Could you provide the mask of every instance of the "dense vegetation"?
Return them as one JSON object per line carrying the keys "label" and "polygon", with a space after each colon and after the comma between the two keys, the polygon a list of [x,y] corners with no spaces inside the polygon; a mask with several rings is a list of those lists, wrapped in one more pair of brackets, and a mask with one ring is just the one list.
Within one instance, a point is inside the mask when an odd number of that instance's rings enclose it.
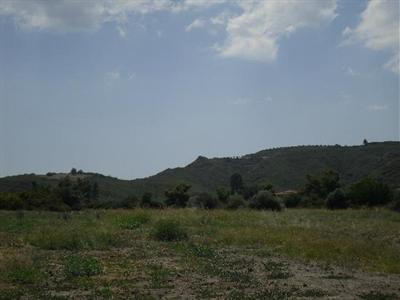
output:
{"label": "dense vegetation", "polygon": [[276,193],[272,184],[249,185],[243,180],[241,175],[237,173],[233,174],[230,179],[230,188],[219,187],[213,195],[205,192],[190,194],[191,185],[181,183],[165,191],[163,201],[153,199],[153,194],[145,192],[140,199],[134,195],[129,196],[121,201],[105,202],[97,202],[98,192],[98,186],[96,182],[92,184],[86,179],[77,178],[74,182],[70,178],[76,175],[65,176],[55,187],[39,186],[34,182],[30,191],[17,193],[8,192],[0,194],[0,209],[13,210],[52,210],[56,211],[77,210],[84,208],[160,208],[169,207],[180,208],[191,207],[207,209],[225,208],[230,209],[248,208],[262,210],[280,211],[284,208],[292,208],[296,207],[313,208],[344,209],[350,207],[369,207],[390,205],[394,210],[398,210],[399,204],[399,193],[383,182],[367,177],[346,187],[342,187],[339,174],[333,171],[327,171],[318,176],[308,175],[304,186],[298,191],[291,191],[284,193]]}
{"label": "dense vegetation", "polygon": [[[381,206],[389,204],[394,208],[398,207],[398,190],[400,186],[400,142],[387,142],[383,143],[366,143],[362,146],[345,147],[337,146],[310,146],[285,148],[266,150],[239,158],[208,159],[201,157],[187,167],[168,170],[148,178],[131,181],[119,179],[73,169],[68,174],[50,173],[43,175],[25,175],[0,178],[0,209],[19,209],[78,210],[82,208],[126,208],[143,207],[160,208],[168,206],[179,207],[198,207],[211,209],[220,207],[234,209],[245,207],[260,209],[275,209],[287,207],[327,207],[332,209],[365,206]],[[293,190],[282,193],[283,188]],[[265,191],[271,192],[268,196]]]}

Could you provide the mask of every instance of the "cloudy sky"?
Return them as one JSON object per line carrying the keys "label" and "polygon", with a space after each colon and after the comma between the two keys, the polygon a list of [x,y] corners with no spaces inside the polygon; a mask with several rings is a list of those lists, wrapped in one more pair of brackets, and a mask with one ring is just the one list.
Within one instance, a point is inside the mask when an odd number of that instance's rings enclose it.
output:
{"label": "cloudy sky", "polygon": [[375,141],[399,140],[399,2],[395,0],[382,1],[320,0],[271,1],[177,0],[0,0],[0,176],[30,172],[66,171],[74,167],[124,178],[149,176],[166,168],[186,165],[200,155],[209,157],[240,155],[271,147],[308,144],[360,144],[364,138]]}

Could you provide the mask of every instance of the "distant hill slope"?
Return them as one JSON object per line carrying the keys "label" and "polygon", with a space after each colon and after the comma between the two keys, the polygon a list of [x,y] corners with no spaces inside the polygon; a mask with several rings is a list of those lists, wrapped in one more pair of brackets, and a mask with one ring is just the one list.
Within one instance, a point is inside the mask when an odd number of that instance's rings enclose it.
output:
{"label": "distant hill slope", "polygon": [[[164,190],[178,183],[183,182],[192,185],[192,192],[205,191],[213,193],[218,186],[228,186],[230,176],[234,173],[240,173],[246,183],[272,183],[278,190],[297,189],[304,185],[306,174],[317,174],[329,169],[339,173],[344,184],[352,183],[367,175],[379,179],[395,187],[400,187],[400,142],[382,142],[380,143],[371,143],[366,146],[299,146],[264,150],[237,158],[214,158],[210,159],[200,156],[195,161],[183,168],[168,169],[151,177],[133,180],[124,180],[93,173],[87,173],[75,177],[82,176],[99,183],[100,196],[101,200],[119,200],[133,194],[140,196],[145,192],[151,192],[158,197],[162,197]],[[42,184],[55,185],[65,174],[58,174],[53,176],[39,175],[23,175],[0,178],[0,191],[22,191],[30,188],[32,181]]]}

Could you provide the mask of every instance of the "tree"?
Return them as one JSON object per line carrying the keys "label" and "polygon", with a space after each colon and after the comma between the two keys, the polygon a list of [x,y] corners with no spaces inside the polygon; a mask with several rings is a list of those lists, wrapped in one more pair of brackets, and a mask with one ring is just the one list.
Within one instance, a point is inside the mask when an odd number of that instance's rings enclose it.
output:
{"label": "tree", "polygon": [[386,204],[391,201],[392,197],[392,191],[388,185],[373,179],[367,177],[352,185],[350,187],[348,195],[350,200],[351,204],[356,205],[378,206]]}
{"label": "tree", "polygon": [[348,207],[349,205],[348,200],[345,194],[342,189],[336,189],[336,190],[330,193],[327,197],[326,201],[326,205],[328,209],[344,209]]}
{"label": "tree", "polygon": [[96,182],[94,182],[92,186],[91,197],[92,199],[97,200],[99,195],[99,190],[98,183]]}
{"label": "tree", "polygon": [[226,203],[228,198],[230,194],[229,190],[227,188],[223,187],[218,187],[216,191],[219,202],[220,200],[222,203]]}
{"label": "tree", "polygon": [[152,207],[153,202],[152,197],[153,197],[152,193],[148,192],[145,192],[142,196],[140,204],[140,206],[144,208],[148,208]]}
{"label": "tree", "polygon": [[339,174],[335,172],[330,170],[325,172],[322,176],[315,176],[307,175],[307,181],[304,187],[303,194],[310,196],[314,196],[325,199],[328,194],[341,186],[339,182],[340,180]]}
{"label": "tree", "polygon": [[132,195],[130,196],[129,196],[122,201],[121,206],[124,208],[131,209],[136,207],[139,201],[138,200],[136,196]]}
{"label": "tree", "polygon": [[242,177],[240,174],[236,173],[230,177],[230,181],[231,193],[233,194],[237,193],[241,193],[243,189],[243,182]]}
{"label": "tree", "polygon": [[185,207],[187,202],[189,198],[188,190],[192,187],[191,186],[184,183],[180,184],[178,184],[175,188],[165,191],[165,196],[167,197],[166,202],[167,206]]}
{"label": "tree", "polygon": [[218,200],[214,197],[208,193],[206,193],[204,192],[197,195],[196,201],[202,208],[209,209],[213,209],[217,208],[218,204]]}
{"label": "tree", "polygon": [[366,146],[368,145],[368,143],[367,139],[364,139],[363,141],[363,145]]}
{"label": "tree", "polygon": [[251,208],[266,210],[281,211],[282,208],[280,203],[277,198],[276,198],[272,192],[266,190],[258,192],[251,200],[250,205]]}
{"label": "tree", "polygon": [[76,175],[77,173],[77,172],[76,168],[72,168],[70,172],[71,175]]}

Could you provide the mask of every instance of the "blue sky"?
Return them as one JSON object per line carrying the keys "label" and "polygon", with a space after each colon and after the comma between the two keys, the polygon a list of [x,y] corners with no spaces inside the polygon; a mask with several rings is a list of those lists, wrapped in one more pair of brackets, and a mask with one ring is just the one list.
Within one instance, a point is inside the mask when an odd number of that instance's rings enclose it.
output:
{"label": "blue sky", "polygon": [[310,0],[288,1],[220,1],[188,0],[132,1],[0,0],[0,176],[34,172],[67,171],[74,167],[123,178],[132,178],[149,176],[169,167],[184,166],[200,155],[209,157],[241,155],[272,147],[312,144],[360,144],[364,138],[375,141],[399,140],[399,2],[394,0],[384,1],[324,1]]}

